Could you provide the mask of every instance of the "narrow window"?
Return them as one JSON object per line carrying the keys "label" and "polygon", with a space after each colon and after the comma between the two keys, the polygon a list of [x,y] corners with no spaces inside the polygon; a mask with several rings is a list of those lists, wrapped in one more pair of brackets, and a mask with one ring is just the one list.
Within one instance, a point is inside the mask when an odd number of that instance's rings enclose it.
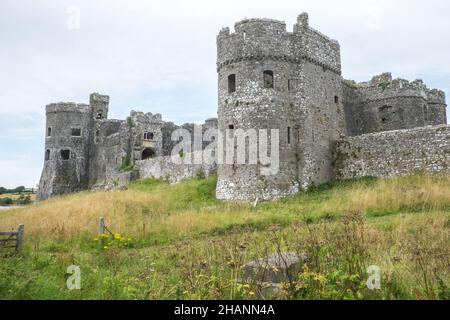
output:
{"label": "narrow window", "polygon": [[246,33],[244,30],[243,35],[244,42],[246,39]]}
{"label": "narrow window", "polygon": [[47,137],[51,137],[52,129],[53,128],[49,127],[47,129]]}
{"label": "narrow window", "polygon": [[288,91],[291,91],[291,80],[288,80]]}
{"label": "narrow window", "polygon": [[99,130],[96,130],[95,135],[95,143],[98,143],[99,141],[99,137],[100,133]]}
{"label": "narrow window", "polygon": [[61,159],[64,160],[69,160],[70,158],[70,150],[61,150]]}
{"label": "narrow window", "polygon": [[234,130],[234,125],[232,124],[231,123],[228,127],[228,129],[233,130]]}
{"label": "narrow window", "polygon": [[47,149],[45,153],[45,161],[49,161],[50,159],[50,150]]}
{"label": "narrow window", "polygon": [[426,104],[423,108],[424,118],[424,119],[427,123],[428,119],[428,110]]}
{"label": "narrow window", "polygon": [[339,98],[340,97],[336,96],[334,98],[336,104],[340,103],[339,102]]}
{"label": "narrow window", "polygon": [[71,135],[74,137],[80,137],[81,135],[81,129],[79,128],[72,128],[71,131]]}
{"label": "narrow window", "polygon": [[396,113],[392,111],[392,106],[387,105],[383,105],[383,106],[379,108],[379,115],[382,123],[384,124],[388,123],[392,121],[392,116]]}
{"label": "narrow window", "polygon": [[269,70],[265,70],[263,73],[264,88],[274,88],[274,76],[273,71]]}
{"label": "narrow window", "polygon": [[287,143],[290,144],[291,142],[291,127],[287,127]]}
{"label": "narrow window", "polygon": [[103,116],[102,112],[98,112],[100,113],[97,113],[96,119],[102,119],[103,117]]}
{"label": "narrow window", "polygon": [[236,75],[234,74],[232,74],[228,76],[228,92],[231,93],[235,92],[236,90]]}

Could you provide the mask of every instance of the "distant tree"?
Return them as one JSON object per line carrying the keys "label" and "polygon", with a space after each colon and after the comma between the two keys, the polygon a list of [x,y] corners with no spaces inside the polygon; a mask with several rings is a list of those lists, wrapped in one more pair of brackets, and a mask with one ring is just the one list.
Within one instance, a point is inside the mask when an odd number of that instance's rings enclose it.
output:
{"label": "distant tree", "polygon": [[0,195],[5,194],[8,190],[6,188],[2,187],[0,187]]}
{"label": "distant tree", "polygon": [[12,191],[15,193],[21,193],[25,191],[27,189],[23,186],[20,186],[16,188]]}

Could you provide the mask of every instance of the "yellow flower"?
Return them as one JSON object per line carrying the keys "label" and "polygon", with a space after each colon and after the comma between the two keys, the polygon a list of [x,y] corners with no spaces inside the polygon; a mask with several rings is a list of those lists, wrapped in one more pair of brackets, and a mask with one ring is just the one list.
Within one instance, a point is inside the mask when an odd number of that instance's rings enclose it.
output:
{"label": "yellow flower", "polygon": [[98,238],[96,237],[92,240],[94,241],[98,241]]}

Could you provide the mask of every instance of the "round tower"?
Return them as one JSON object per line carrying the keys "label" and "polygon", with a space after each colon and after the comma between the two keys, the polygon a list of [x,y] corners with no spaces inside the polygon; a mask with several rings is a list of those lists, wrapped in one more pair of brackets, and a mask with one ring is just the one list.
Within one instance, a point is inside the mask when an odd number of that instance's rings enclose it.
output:
{"label": "round tower", "polygon": [[39,184],[38,197],[39,200],[47,199],[51,196],[74,192],[86,189],[88,185],[88,159],[90,132],[91,110],[90,105],[70,103],[58,103],[46,105],[46,130],[44,167]]}
{"label": "round tower", "polygon": [[[228,28],[222,29],[217,38],[218,102],[218,129],[225,137],[222,144],[232,135],[244,134],[246,143],[245,154],[246,164],[238,161],[240,147],[224,148],[223,157],[219,156],[217,195],[218,199],[251,201],[256,199],[265,200],[291,195],[308,186],[329,181],[332,175],[331,164],[331,143],[345,128],[341,98],[342,92],[340,70],[340,51],[338,43],[309,28],[309,20],[306,14],[298,16],[298,22],[294,27],[294,32],[287,32],[285,22],[269,19],[248,19],[235,24],[235,32],[231,34]],[[250,161],[250,155],[258,153],[256,162]],[[257,149],[251,148],[255,145],[254,135],[256,131],[258,142]],[[261,146],[264,137],[267,132],[268,144]],[[234,152],[234,156],[226,157]],[[268,163],[266,157],[270,158]]]}

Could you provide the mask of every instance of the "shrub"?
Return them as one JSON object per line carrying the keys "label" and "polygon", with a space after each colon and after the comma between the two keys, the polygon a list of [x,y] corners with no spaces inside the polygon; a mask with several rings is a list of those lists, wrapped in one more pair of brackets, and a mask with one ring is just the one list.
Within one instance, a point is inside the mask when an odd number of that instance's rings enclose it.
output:
{"label": "shrub", "polygon": [[22,192],[16,202],[19,205],[27,205],[31,203],[31,198],[30,194],[23,194]]}
{"label": "shrub", "polygon": [[13,200],[10,198],[3,198],[1,199],[0,200],[0,206],[8,206],[13,204]]}

